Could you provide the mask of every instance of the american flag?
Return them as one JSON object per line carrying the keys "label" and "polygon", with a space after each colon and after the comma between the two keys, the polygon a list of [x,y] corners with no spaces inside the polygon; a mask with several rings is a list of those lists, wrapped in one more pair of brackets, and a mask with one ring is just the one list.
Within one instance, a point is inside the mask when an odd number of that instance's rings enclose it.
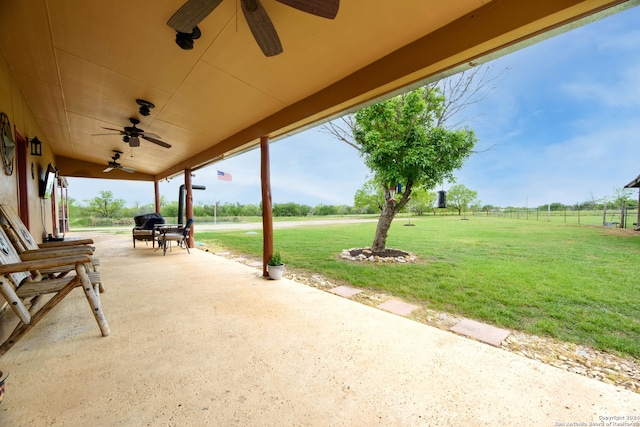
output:
{"label": "american flag", "polygon": [[232,181],[232,175],[228,173],[223,172],[218,170],[217,172],[218,178],[218,180],[227,181]]}

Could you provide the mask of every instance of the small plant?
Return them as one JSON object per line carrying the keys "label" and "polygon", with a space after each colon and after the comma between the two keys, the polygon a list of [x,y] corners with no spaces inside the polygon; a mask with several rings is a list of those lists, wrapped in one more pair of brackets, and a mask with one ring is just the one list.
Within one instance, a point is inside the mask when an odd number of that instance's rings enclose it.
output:
{"label": "small plant", "polygon": [[282,261],[282,258],[279,251],[276,251],[271,257],[268,262],[267,270],[268,272],[269,278],[273,280],[277,280],[281,278],[283,274],[284,270],[284,265]]}
{"label": "small plant", "polygon": [[268,265],[273,266],[278,266],[283,265],[282,258],[279,251],[276,251],[272,256],[268,262]]}

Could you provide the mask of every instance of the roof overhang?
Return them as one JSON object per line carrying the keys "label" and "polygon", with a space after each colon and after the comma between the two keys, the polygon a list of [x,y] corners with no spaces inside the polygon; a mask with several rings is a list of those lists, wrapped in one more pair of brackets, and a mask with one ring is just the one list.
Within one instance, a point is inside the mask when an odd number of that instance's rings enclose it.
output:
{"label": "roof overhang", "polygon": [[623,187],[626,188],[640,188],[640,174],[638,177]]}

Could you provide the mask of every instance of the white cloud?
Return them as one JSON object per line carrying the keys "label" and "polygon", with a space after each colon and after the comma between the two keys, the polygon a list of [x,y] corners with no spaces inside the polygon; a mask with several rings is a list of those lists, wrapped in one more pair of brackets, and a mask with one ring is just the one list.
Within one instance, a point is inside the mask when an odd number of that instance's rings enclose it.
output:
{"label": "white cloud", "polygon": [[599,130],[579,135],[565,141],[561,141],[547,146],[525,146],[515,145],[499,146],[486,153],[475,154],[467,163],[459,173],[459,182],[476,191],[483,203],[501,206],[525,206],[528,200],[529,206],[536,206],[552,202],[571,204],[590,200],[592,195],[597,198],[613,194],[613,189],[622,187],[640,173],[640,167],[633,153],[637,151],[637,137],[640,133],[640,123],[603,123]]}
{"label": "white cloud", "polygon": [[561,88],[567,95],[586,102],[592,102],[598,105],[617,108],[631,108],[640,106],[640,62],[626,66],[624,69],[614,69],[608,72],[612,74],[609,79],[605,80],[600,77],[597,81],[592,78],[583,77],[579,80],[562,85]]}

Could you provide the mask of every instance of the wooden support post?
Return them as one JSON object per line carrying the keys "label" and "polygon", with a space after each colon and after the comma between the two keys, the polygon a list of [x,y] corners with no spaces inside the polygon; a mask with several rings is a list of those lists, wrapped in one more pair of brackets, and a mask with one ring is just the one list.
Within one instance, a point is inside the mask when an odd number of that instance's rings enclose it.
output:
{"label": "wooden support post", "polygon": [[160,213],[161,209],[160,194],[159,186],[159,182],[156,178],[156,180],[154,180],[154,185],[155,205],[155,211],[156,213]]}
{"label": "wooden support post", "polygon": [[[193,218],[193,206],[192,179],[191,181],[192,169],[185,169],[185,178],[184,178],[186,194],[185,195],[185,214],[186,218],[185,225],[189,218]],[[189,234],[187,241],[188,248],[194,248],[194,226],[192,225],[190,229]]]}
{"label": "wooden support post", "polygon": [[265,136],[260,138],[261,162],[261,176],[262,198],[263,243],[263,276],[268,276],[267,268],[267,264],[273,253],[273,230],[272,207],[272,202],[270,181],[269,156],[269,138]]}

